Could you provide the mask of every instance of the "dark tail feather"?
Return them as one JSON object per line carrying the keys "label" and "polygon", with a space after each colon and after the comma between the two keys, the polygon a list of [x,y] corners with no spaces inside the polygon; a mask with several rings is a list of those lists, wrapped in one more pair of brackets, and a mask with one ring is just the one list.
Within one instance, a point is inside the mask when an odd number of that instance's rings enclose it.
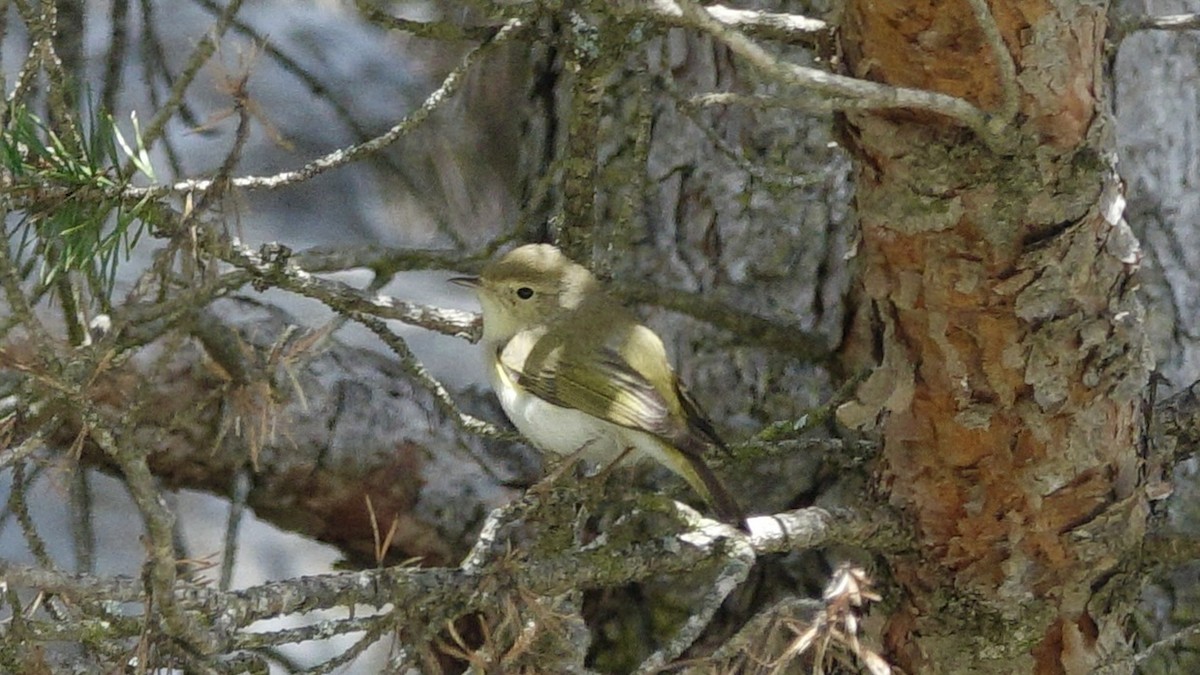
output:
{"label": "dark tail feather", "polygon": [[692,468],[694,477],[700,482],[688,480],[692,485],[706,500],[710,504],[721,521],[734,526],[749,533],[745,515],[737,502],[724,486],[713,471],[708,467],[700,457],[685,452],[684,454]]}

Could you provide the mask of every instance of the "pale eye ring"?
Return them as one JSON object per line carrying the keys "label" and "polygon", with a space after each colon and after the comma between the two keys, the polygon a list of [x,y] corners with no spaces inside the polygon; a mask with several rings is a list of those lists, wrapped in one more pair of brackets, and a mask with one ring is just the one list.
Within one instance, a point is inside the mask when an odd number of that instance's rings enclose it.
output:
{"label": "pale eye ring", "polygon": [[524,299],[528,299],[532,297],[534,293],[533,289],[526,286],[524,286],[517,289],[516,293],[519,298]]}

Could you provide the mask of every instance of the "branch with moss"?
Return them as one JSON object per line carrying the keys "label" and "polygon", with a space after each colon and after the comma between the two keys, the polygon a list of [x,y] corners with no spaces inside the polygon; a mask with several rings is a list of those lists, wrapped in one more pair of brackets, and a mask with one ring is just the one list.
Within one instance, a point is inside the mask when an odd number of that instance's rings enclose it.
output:
{"label": "branch with moss", "polygon": [[[692,510],[673,505],[674,519],[685,526],[679,531],[629,538],[614,534],[549,555],[527,558],[510,546],[485,539],[487,533],[503,533],[519,524],[507,516],[526,521],[527,510],[507,508],[497,512],[473,554],[458,568],[394,567],[290,579],[230,592],[177,580],[171,602],[189,614],[211,617],[210,633],[221,641],[210,646],[213,654],[296,643],[359,630],[376,621],[404,628],[406,638],[430,639],[455,618],[500,606],[505,601],[527,603],[531,597],[553,597],[574,590],[614,587],[662,575],[690,574],[738,559],[745,568],[759,555],[804,550],[836,543],[870,547],[875,541],[890,543],[901,526],[878,513],[805,509],[750,519],[750,536],[701,517]],[[30,588],[64,598],[89,612],[90,626],[113,640],[131,640],[140,629],[136,622],[111,621],[101,629],[100,622],[112,619],[105,608],[144,600],[145,589],[135,581],[75,575],[0,561],[0,573],[12,588]],[[373,616],[331,620],[281,631],[248,633],[243,629],[258,621],[319,610],[364,606],[380,608],[390,605],[391,609]],[[34,640],[63,638],[59,629],[51,625],[32,623],[26,627]],[[675,644],[647,660],[647,667],[669,663],[687,644]],[[679,634],[694,639],[694,632],[686,629]],[[726,594],[733,586],[717,581]]]}
{"label": "branch with moss", "polygon": [[[660,2],[655,4],[663,22],[677,22],[676,11],[686,25],[711,36],[773,81],[784,86],[801,88],[824,97],[835,110],[887,110],[905,108],[929,111],[943,115],[974,131],[985,143],[998,151],[1008,152],[1016,143],[1011,129],[1004,117],[989,114],[963,99],[935,92],[888,85],[830,73],[826,71],[785,62],[769,52],[741,31],[718,20],[707,9],[691,0],[672,0],[668,3]],[[674,7],[666,9],[667,3]]]}

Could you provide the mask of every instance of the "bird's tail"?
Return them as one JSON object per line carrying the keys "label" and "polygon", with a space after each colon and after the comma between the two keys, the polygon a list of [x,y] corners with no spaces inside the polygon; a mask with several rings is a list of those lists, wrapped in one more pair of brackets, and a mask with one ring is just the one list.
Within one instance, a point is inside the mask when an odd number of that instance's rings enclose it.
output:
{"label": "bird's tail", "polygon": [[688,452],[681,452],[687,461],[686,470],[680,472],[694,490],[698,493],[710,504],[721,521],[748,532],[745,515],[738,503],[715,474],[699,456]]}

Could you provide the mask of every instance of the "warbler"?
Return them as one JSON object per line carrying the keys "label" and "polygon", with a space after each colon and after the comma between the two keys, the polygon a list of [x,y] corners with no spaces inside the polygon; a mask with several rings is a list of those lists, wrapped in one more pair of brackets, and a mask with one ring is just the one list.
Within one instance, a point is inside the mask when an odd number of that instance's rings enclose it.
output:
{"label": "warbler", "polygon": [[670,366],[662,339],[607,293],[589,270],[574,262],[551,244],[532,244],[519,247],[487,264],[479,277],[457,277],[450,281],[477,291],[483,314],[483,342],[489,379],[506,414],[520,432],[542,451],[607,463],[650,457],[679,475],[710,504],[721,520],[745,528],[743,511],[702,458],[707,447],[728,448]]}

